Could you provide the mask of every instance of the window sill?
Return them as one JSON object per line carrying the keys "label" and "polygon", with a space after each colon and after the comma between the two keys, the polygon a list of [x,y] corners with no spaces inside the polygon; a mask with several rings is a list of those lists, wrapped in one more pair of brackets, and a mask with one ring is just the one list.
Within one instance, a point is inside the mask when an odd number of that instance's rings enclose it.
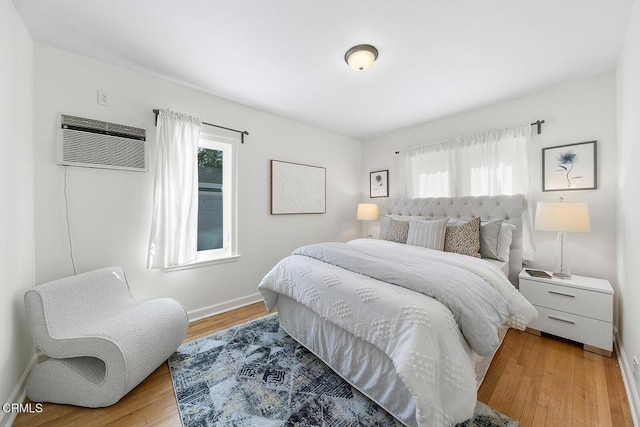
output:
{"label": "window sill", "polygon": [[224,257],[208,259],[197,260],[190,263],[178,266],[164,268],[163,271],[166,272],[170,272],[183,270],[197,268],[226,263],[235,262],[239,260],[242,255],[238,255],[224,256]]}

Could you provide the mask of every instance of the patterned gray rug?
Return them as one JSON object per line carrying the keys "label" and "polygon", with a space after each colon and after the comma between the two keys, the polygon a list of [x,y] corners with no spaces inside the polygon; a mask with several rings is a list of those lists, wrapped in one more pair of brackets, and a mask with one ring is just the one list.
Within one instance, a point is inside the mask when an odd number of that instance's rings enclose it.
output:
{"label": "patterned gray rug", "polygon": [[[184,426],[353,426],[401,426],[398,421],[350,385],[280,328],[277,313],[181,345],[168,361],[181,418]],[[457,426],[461,427],[515,427],[519,424],[478,401],[473,418]]]}

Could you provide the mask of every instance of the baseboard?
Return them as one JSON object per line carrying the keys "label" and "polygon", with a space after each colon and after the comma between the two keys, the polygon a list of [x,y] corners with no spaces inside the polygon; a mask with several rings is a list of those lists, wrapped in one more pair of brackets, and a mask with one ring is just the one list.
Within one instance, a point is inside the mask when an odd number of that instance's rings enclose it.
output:
{"label": "baseboard", "polygon": [[627,395],[634,426],[640,426],[640,399],[637,388],[634,384],[633,375],[621,341],[619,336],[616,331],[614,342],[618,356],[618,361],[620,365],[623,381]]}
{"label": "baseboard", "polygon": [[206,307],[190,311],[187,312],[190,323],[213,315],[219,314],[262,301],[262,296],[258,292],[244,297],[234,299],[221,303],[216,304]]}
{"label": "baseboard", "polygon": [[[37,356],[34,354],[30,362],[23,373],[10,396],[8,402],[1,402],[4,403],[23,403],[26,398],[26,381],[30,373],[37,363]],[[3,410],[0,411],[0,426],[11,426],[18,414],[17,412],[6,412]]]}

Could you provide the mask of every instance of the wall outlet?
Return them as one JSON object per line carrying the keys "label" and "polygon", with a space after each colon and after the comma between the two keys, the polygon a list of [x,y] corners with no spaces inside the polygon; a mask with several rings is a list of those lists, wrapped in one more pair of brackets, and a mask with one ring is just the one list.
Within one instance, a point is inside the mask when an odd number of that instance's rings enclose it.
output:
{"label": "wall outlet", "polygon": [[112,105],[111,100],[111,94],[109,91],[103,90],[98,90],[98,98],[97,103],[100,105],[106,106],[110,106]]}

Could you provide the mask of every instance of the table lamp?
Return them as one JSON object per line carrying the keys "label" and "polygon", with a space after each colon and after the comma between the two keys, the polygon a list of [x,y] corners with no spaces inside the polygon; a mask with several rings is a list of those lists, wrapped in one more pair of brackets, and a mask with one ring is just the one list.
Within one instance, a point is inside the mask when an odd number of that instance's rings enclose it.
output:
{"label": "table lamp", "polygon": [[358,220],[362,220],[366,221],[366,229],[367,235],[370,239],[372,237],[369,233],[369,226],[368,222],[371,220],[377,220],[379,217],[379,211],[378,204],[372,203],[359,203],[357,209],[357,213],[356,217]]}
{"label": "table lamp", "polygon": [[538,202],[535,217],[535,229],[543,231],[558,231],[553,276],[562,279],[571,279],[571,274],[569,264],[567,241],[566,233],[571,232],[590,232],[590,224],[588,208],[587,203],[565,202],[561,197],[560,202]]}

